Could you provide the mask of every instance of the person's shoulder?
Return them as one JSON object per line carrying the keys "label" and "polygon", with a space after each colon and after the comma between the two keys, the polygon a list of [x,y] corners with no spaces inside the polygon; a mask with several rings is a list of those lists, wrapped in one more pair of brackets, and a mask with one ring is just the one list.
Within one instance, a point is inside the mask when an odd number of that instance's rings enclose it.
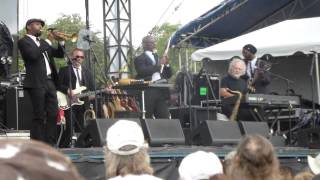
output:
{"label": "person's shoulder", "polygon": [[228,75],[226,75],[222,77],[221,81],[225,81],[230,79],[231,77]]}
{"label": "person's shoulder", "polygon": [[138,60],[146,58],[145,57],[145,53],[144,52],[140,54],[134,58],[134,59]]}
{"label": "person's shoulder", "polygon": [[28,37],[25,35],[17,41],[19,42],[17,43],[20,43],[26,41]]}

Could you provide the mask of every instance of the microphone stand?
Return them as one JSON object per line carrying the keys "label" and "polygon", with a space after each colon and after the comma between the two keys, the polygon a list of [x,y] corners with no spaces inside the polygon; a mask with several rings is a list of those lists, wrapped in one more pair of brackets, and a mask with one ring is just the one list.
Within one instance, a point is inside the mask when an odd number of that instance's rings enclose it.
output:
{"label": "microphone stand", "polygon": [[[290,83],[294,83],[295,82],[278,74],[274,73],[273,73],[262,68],[258,68],[256,69],[261,70],[268,73],[273,76],[283,80],[286,82],[286,95],[289,95],[290,85]],[[291,103],[288,107],[289,113],[289,141],[288,139],[289,144],[291,144],[292,138],[292,132],[291,128],[292,124],[292,119],[290,114],[292,110],[292,106]],[[278,120],[279,122],[279,119],[277,119],[273,122],[272,121],[271,129]],[[280,110],[281,111],[280,109],[278,114],[280,114]]]}
{"label": "microphone stand", "polygon": [[[203,69],[203,72],[206,78],[206,80],[208,84],[210,91],[211,95],[212,93],[213,100],[217,103],[217,99],[214,93],[214,92],[209,76],[205,69]],[[207,99],[206,97],[207,105],[207,117],[209,121],[209,96],[207,92]],[[216,105],[217,108],[217,104]]]}
{"label": "microphone stand", "polygon": [[88,35],[84,37],[83,36],[83,40],[87,41],[89,45],[89,54],[92,53],[93,57],[92,59],[90,55],[89,58],[90,56],[90,62],[93,61],[93,69],[92,67],[93,74],[94,80],[93,78],[94,92],[95,92],[94,95],[95,96],[94,101],[94,105],[95,109],[94,114],[95,112],[95,117],[97,117],[97,112],[96,114],[98,104],[97,103],[97,99],[96,95],[97,97],[96,90],[97,90],[96,83],[96,69],[97,57],[95,52],[93,48],[92,47],[92,43],[95,43],[95,41],[91,40],[89,35]]}
{"label": "microphone stand", "polygon": [[194,88],[193,81],[192,83],[192,78],[191,78],[189,73],[187,71],[185,66],[183,66],[182,69],[182,71],[184,75],[184,81],[186,81],[186,84],[188,93],[183,95],[186,96],[187,94],[188,100],[188,109],[189,113],[190,127],[192,131],[194,129],[193,124],[193,122],[191,122],[192,116],[192,110],[191,93]]}
{"label": "microphone stand", "polygon": [[[72,99],[71,95],[70,97],[68,92],[67,91],[67,96],[69,100],[70,104],[69,112],[70,120],[70,147],[73,148],[75,147],[75,142],[77,138],[75,135],[74,130],[73,110],[72,103],[71,105]],[[72,65],[72,61],[68,55],[67,55],[65,47],[62,46],[62,48],[66,58],[67,58],[68,70],[69,82],[69,90],[72,91],[72,73],[73,68]],[[59,146],[59,144],[56,145]]]}
{"label": "microphone stand", "polygon": [[315,100],[315,95],[314,88],[315,82],[313,74],[314,68],[314,66],[316,62],[317,56],[316,58],[317,54],[318,53],[314,52],[314,57],[313,55],[312,61],[310,67],[309,75],[311,79],[311,92],[312,98],[311,96],[312,100],[312,127],[315,128],[316,124],[316,117]]}
{"label": "microphone stand", "polygon": [[280,75],[266,70],[261,68],[257,68],[255,69],[261,70],[268,73],[273,76],[283,80],[286,82],[286,95],[289,95],[289,90],[290,90],[289,86],[290,88],[290,83],[292,84],[295,82],[291,80]]}

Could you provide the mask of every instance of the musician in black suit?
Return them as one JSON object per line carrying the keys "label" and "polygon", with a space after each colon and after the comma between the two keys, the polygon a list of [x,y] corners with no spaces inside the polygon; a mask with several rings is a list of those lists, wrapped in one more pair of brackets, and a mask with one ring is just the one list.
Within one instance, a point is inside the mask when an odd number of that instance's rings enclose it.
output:
{"label": "musician in black suit", "polygon": [[[155,45],[155,39],[151,36],[147,36],[143,38],[142,43],[144,51],[141,55],[137,56],[134,60],[134,64],[137,74],[136,79],[143,79],[146,81],[156,81],[162,79],[167,79],[171,77],[172,73],[171,67],[168,62],[168,58],[166,54],[160,61],[158,55],[154,53]],[[146,118],[152,118],[153,116],[156,118],[169,118],[168,102],[166,101],[170,98],[169,89],[147,89],[145,92],[145,96]]]}
{"label": "musician in black suit", "polygon": [[264,94],[268,94],[270,92],[269,91],[268,87],[271,81],[271,78],[269,72],[265,69],[266,65],[266,62],[259,59],[255,55],[257,51],[256,47],[251,44],[248,44],[243,47],[242,51],[243,57],[247,67],[246,73],[242,78],[251,84],[254,90],[254,91],[250,93]]}
{"label": "musician in black suit", "polygon": [[[91,72],[85,67],[82,64],[84,60],[84,53],[82,49],[74,48],[71,53],[71,65],[60,68],[59,73],[59,83],[60,81],[59,90],[62,92],[69,98],[75,98],[75,94],[72,90],[79,88],[81,86],[85,86],[87,90],[94,91],[94,81]],[[78,133],[82,131],[84,127],[84,114],[85,110],[89,108],[90,100],[94,98],[93,96],[89,96],[80,100],[84,100],[86,104],[80,105],[76,105],[72,106],[72,112],[74,132]],[[62,147],[69,147],[71,138],[71,128],[70,113],[70,109],[65,111],[66,123],[66,128],[63,134],[62,139],[60,145]],[[70,81],[71,83],[71,91],[70,88]],[[71,82],[70,79],[70,73],[71,75]]]}
{"label": "musician in black suit", "polygon": [[33,114],[34,118],[32,122],[31,134],[31,138],[34,139],[46,142],[52,145],[56,144],[56,118],[58,113],[58,109],[56,91],[56,86],[58,83],[57,71],[55,66],[54,57],[62,58],[64,56],[63,47],[63,42],[58,44],[58,48],[54,48],[50,45],[55,38],[53,33],[49,32],[47,40],[40,39],[42,29],[45,24],[43,20],[39,19],[31,19],[26,22],[26,28],[27,34],[18,41],[18,47],[23,58],[26,71],[26,76],[24,82],[24,88],[29,93],[33,107]]}

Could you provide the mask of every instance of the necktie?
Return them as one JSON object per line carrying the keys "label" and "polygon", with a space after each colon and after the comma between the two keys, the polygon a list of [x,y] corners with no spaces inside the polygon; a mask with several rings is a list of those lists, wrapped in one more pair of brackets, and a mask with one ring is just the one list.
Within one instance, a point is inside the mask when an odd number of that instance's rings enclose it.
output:
{"label": "necktie", "polygon": [[76,68],[76,74],[78,81],[79,85],[81,85],[81,81],[79,73],[79,68]]}
{"label": "necktie", "polygon": [[251,62],[249,62],[250,72],[250,76],[253,77],[253,71]]}
{"label": "necktie", "polygon": [[152,54],[154,58],[153,61],[154,59],[153,64],[153,65],[157,64],[157,57],[158,57],[156,53],[152,53]]}

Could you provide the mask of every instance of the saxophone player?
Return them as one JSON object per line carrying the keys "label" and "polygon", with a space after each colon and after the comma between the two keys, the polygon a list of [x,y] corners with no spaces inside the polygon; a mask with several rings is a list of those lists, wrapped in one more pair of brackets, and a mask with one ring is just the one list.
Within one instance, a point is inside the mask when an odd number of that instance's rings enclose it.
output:
{"label": "saxophone player", "polygon": [[242,119],[246,120],[248,119],[246,114],[248,113],[244,112],[238,112],[243,110],[240,109],[240,102],[242,95],[244,95],[248,92],[247,83],[244,79],[240,78],[246,73],[246,66],[243,60],[238,57],[233,57],[229,65],[228,71],[228,75],[221,79],[220,95],[222,96],[222,110],[223,114],[224,114],[231,119],[230,117],[235,116],[239,113],[239,118]]}

